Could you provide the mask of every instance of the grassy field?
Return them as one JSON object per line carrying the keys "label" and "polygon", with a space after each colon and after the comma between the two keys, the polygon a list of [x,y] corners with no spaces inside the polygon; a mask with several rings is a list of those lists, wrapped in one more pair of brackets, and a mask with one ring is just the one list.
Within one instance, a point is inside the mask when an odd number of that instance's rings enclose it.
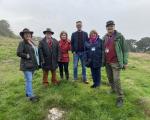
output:
{"label": "grassy field", "polygon": [[80,79],[78,82],[72,82],[72,61],[70,64],[70,81],[63,81],[59,86],[55,86],[51,85],[46,89],[41,85],[42,71],[40,70],[35,73],[33,83],[33,87],[36,94],[40,96],[40,101],[37,103],[32,103],[27,100],[25,96],[24,89],[24,84],[25,84],[22,72],[19,71],[19,58],[16,57],[16,48],[18,44],[19,40],[15,40],[13,39],[0,37],[0,120],[44,120],[46,117],[49,109],[53,107],[57,107],[67,112],[64,119],[67,120],[150,120],[150,55],[146,54],[136,54],[130,53],[128,70],[121,73],[122,86],[125,94],[125,105],[121,108],[116,108],[115,104],[115,100],[116,96],[109,93],[110,87],[106,84],[107,82],[106,73],[103,67],[102,74],[102,79],[103,83],[101,87],[96,89],[91,89],[90,86],[92,83],[91,75],[89,69],[87,72],[89,82],[90,80],[90,85],[86,85],[82,84]]}

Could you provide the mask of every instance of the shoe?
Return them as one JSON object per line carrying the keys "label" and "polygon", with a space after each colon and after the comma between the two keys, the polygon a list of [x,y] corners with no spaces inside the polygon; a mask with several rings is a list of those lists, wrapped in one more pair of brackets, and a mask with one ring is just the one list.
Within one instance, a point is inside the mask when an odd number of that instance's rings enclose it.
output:
{"label": "shoe", "polygon": [[90,83],[87,81],[83,81],[83,83],[88,84]]}
{"label": "shoe", "polygon": [[92,85],[91,88],[95,88],[95,85]]}
{"label": "shoe", "polygon": [[47,88],[49,84],[47,83],[45,83],[43,84],[44,88]]}
{"label": "shoe", "polygon": [[66,75],[66,80],[69,80],[69,74]]}
{"label": "shoe", "polygon": [[56,71],[51,71],[52,74],[51,83],[55,85],[59,85],[60,83],[61,82],[57,80],[56,75]]}
{"label": "shoe", "polygon": [[91,88],[95,88],[99,87],[99,85],[92,85]]}
{"label": "shoe", "polygon": [[122,98],[118,98],[116,102],[116,106],[118,107],[122,107],[123,105],[123,99]]}
{"label": "shoe", "polygon": [[33,97],[29,97],[29,100],[32,102],[38,102],[39,101],[39,97],[37,96],[31,96]]}
{"label": "shoe", "polygon": [[56,80],[55,81],[51,83],[54,85],[59,85],[60,83],[60,81]]}

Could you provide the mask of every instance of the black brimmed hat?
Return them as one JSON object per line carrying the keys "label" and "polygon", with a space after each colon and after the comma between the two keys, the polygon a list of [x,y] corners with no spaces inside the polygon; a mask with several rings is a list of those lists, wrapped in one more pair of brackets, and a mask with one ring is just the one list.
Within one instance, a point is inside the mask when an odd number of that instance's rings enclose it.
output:
{"label": "black brimmed hat", "polygon": [[27,28],[24,28],[23,31],[20,32],[20,35],[23,39],[24,33],[31,33],[29,34],[33,35],[33,31],[31,31]]}

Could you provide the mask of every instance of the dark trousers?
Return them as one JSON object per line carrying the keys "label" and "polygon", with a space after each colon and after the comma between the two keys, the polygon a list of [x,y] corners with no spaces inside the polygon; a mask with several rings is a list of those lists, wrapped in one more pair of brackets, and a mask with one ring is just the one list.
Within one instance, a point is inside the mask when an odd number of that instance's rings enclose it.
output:
{"label": "dark trousers", "polygon": [[100,67],[96,68],[91,67],[91,70],[93,81],[94,84],[92,85],[96,86],[100,86],[101,80],[101,68]]}
{"label": "dark trousers", "polygon": [[59,62],[59,66],[60,76],[62,80],[64,77],[63,71],[64,72],[65,70],[65,76],[68,81],[69,77],[69,72],[68,67],[69,63],[67,62]]}
{"label": "dark trousers", "polygon": [[111,86],[112,90],[116,92],[118,97],[118,98],[122,98],[123,96],[123,92],[121,87],[120,76],[120,69],[121,71],[119,64],[117,63],[114,63],[110,64],[106,64],[106,71],[110,86]]}

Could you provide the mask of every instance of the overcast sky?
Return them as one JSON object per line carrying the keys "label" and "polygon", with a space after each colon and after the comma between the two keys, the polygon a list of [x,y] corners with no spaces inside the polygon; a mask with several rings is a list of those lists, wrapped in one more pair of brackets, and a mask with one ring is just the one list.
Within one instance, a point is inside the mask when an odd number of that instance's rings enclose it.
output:
{"label": "overcast sky", "polygon": [[42,31],[48,27],[52,28],[55,33],[54,37],[58,39],[59,34],[61,30],[66,30],[70,36],[72,32],[76,30],[75,27],[75,21],[79,20],[83,21],[83,29],[88,32],[93,29],[96,29],[99,33],[100,37],[104,35],[106,31],[105,27],[106,21],[110,20],[114,20],[116,24],[116,29],[124,34],[127,39],[133,38],[138,40],[142,37],[149,36],[150,38],[150,0],[0,0],[0,19],[7,19],[10,24],[13,31],[17,34],[24,28],[26,27],[34,31],[34,35],[43,37]]}

